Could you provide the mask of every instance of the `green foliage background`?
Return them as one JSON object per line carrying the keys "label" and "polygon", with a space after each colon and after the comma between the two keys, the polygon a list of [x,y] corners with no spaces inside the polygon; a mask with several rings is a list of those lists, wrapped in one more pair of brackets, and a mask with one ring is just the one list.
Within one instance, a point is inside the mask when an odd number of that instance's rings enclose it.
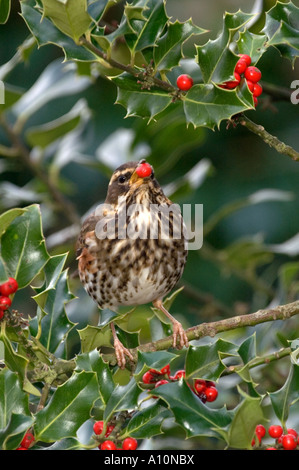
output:
{"label": "green foliage background", "polygon": [[[177,296],[171,311],[186,327],[268,307],[271,302],[282,304],[299,299],[299,240],[295,238],[299,231],[298,203],[299,193],[299,165],[267,146],[263,141],[240,126],[227,128],[223,121],[219,130],[188,127],[173,114],[167,114],[156,122],[131,117],[124,119],[126,111],[116,103],[116,86],[100,75],[90,82],[84,75],[90,72],[86,64],[78,63],[77,71],[81,81],[77,83],[72,70],[60,92],[55,93],[43,102],[41,94],[36,97],[41,106],[31,110],[32,101],[23,103],[17,113],[30,112],[21,133],[35,150],[37,159],[43,158],[50,177],[71,202],[81,218],[94,206],[103,201],[111,171],[124,161],[146,155],[155,168],[160,183],[170,190],[175,203],[203,203],[206,232],[202,250],[190,252],[182,283],[186,288]],[[66,261],[70,275],[76,272],[74,241],[76,236],[71,227],[70,213],[53,211],[53,201],[40,179],[32,179],[32,174],[23,161],[3,155],[0,159],[0,211],[40,202],[44,233],[48,250],[51,254],[66,259],[61,253],[69,252]],[[49,91],[61,76],[62,51],[53,45],[37,48],[32,44],[24,49],[26,60],[15,65],[6,77],[11,89],[12,97],[20,91],[29,90],[50,65],[53,76],[49,88],[45,85],[43,92]],[[167,0],[167,13],[181,21],[192,16],[194,23],[211,31],[198,38],[197,45],[206,42],[208,37],[214,38],[220,29],[224,12],[240,9],[250,12],[254,2],[204,1],[183,1]],[[298,106],[282,100],[270,101],[265,94],[256,111],[249,111],[247,115],[294,148],[298,147]],[[69,320],[78,325],[69,334],[64,356],[69,358],[79,351],[79,337],[76,329],[83,331],[87,324],[96,325],[98,320],[97,308],[80,286],[76,276],[70,277],[70,290],[78,297],[60,307],[66,310]],[[1,64],[6,64],[28,37],[28,28],[19,14],[19,3],[14,1],[8,22],[0,27],[0,48]],[[289,89],[292,81],[299,78],[298,60],[293,70],[289,60],[282,58],[277,50],[271,48],[259,62],[264,81]],[[298,339],[298,322],[294,319],[287,322],[256,327],[258,355],[288,345],[287,339]],[[254,371],[254,379],[260,384],[259,393],[274,392],[284,384],[289,373],[289,358],[278,361],[280,365]],[[182,444],[183,432],[170,428],[156,445],[165,448],[218,446],[213,434],[198,441],[194,437]],[[219,385],[220,395],[217,408],[224,404],[233,408],[238,401],[235,378],[229,376],[222,379]],[[15,296],[13,307],[32,317],[37,306],[30,297],[39,293],[30,286]],[[145,308],[136,313],[134,326],[123,324],[129,331],[135,332],[141,324],[143,339],[150,340],[150,328],[146,320],[151,312]],[[52,136],[38,127],[64,115],[68,116],[53,132],[62,136],[51,146]],[[226,340],[240,342],[252,332],[248,329],[222,335]],[[0,125],[0,145],[9,145],[7,136]],[[194,47],[192,37],[184,47],[190,53]],[[42,438],[42,414],[36,426]],[[299,425],[294,412],[289,424]],[[119,47],[118,53],[123,60],[126,51]],[[62,289],[66,289],[65,279],[60,278]],[[119,14],[117,5],[112,13],[117,18]],[[259,31],[262,24],[258,23],[252,29]],[[178,392],[185,398],[187,391],[182,389]],[[70,326],[67,320],[63,327],[67,331]],[[151,326],[160,331],[158,325],[152,322]],[[264,2],[267,10],[273,5]],[[127,381],[120,373],[119,380]],[[180,367],[180,357],[175,364]],[[196,175],[195,182],[189,175]],[[29,417],[25,424],[30,426]],[[269,406],[269,420],[272,412]]]}

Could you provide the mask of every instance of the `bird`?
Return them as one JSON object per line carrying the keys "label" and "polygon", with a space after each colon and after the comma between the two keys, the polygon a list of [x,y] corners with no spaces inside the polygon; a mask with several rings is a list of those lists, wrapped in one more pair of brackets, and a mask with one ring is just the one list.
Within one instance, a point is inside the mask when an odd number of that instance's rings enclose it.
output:
{"label": "bird", "polygon": [[[145,159],[123,163],[113,172],[108,186],[106,200],[84,220],[77,240],[76,249],[79,278],[84,288],[97,304],[100,310],[109,309],[116,312],[119,306],[136,306],[150,303],[172,321],[173,347],[181,348],[189,346],[187,335],[181,323],[173,317],[163,305],[163,299],[175,286],[183,274],[188,252],[186,229],[179,206],[167,198],[156,178],[153,167]],[[133,361],[133,356],[118,338],[113,320],[110,324],[117,363],[120,368],[125,368],[128,359]]]}

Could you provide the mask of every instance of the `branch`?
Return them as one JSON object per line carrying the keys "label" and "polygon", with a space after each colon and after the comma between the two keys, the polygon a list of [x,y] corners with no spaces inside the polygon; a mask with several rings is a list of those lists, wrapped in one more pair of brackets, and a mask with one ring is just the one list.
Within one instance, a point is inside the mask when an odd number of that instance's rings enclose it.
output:
{"label": "branch", "polygon": [[[119,69],[132,75],[141,81],[145,81],[145,72],[141,71],[130,65],[126,65],[119,62],[115,60],[110,57],[105,53],[95,46],[89,41],[84,37],[80,37],[79,44],[83,46],[87,49],[106,62],[111,66]],[[167,82],[157,78],[158,77],[150,76],[150,81],[151,79],[152,84],[168,92],[177,92],[177,90],[174,86]]]}
{"label": "branch", "polygon": [[[208,336],[213,337],[217,334],[223,332],[245,327],[252,327],[265,322],[287,319],[299,314],[299,300],[292,303],[268,309],[260,310],[254,313],[237,316],[213,322],[205,323],[192,327],[186,330],[186,333],[189,341],[196,340]],[[134,358],[137,358],[138,351],[147,352],[163,350],[171,348],[173,339],[172,335],[154,342],[141,345],[136,348],[130,350]]]}
{"label": "branch", "polygon": [[275,148],[277,152],[288,156],[295,161],[299,161],[299,153],[290,146],[280,141],[277,137],[272,135],[266,131],[264,127],[255,123],[249,119],[244,115],[242,115],[239,121],[241,125],[245,126],[249,130],[257,135],[263,139],[265,143],[271,147]]}

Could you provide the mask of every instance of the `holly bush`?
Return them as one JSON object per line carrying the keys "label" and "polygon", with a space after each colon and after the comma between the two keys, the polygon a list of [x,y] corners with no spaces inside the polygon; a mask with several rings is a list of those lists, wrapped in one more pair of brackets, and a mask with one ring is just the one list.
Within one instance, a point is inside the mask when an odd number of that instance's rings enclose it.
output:
{"label": "holly bush", "polygon": [[[291,2],[278,2],[258,15],[241,11],[224,14],[221,31],[214,39],[204,40],[207,31],[191,21],[171,21],[164,0],[132,0],[125,3],[107,0],[21,0],[19,7],[29,35],[9,61],[0,67],[0,76],[5,88],[5,102],[0,105],[1,145],[1,171],[15,173],[21,167],[30,173],[25,183],[1,183],[0,248],[0,291],[10,277],[17,281],[18,292],[9,294],[13,305],[1,309],[0,330],[0,446],[4,451],[21,448],[57,450],[95,449],[109,439],[116,448],[138,444],[138,449],[173,448],[253,449],[269,447],[286,448],[278,438],[260,436],[257,426],[279,425],[287,436],[289,423],[299,431],[298,414],[299,366],[298,361],[298,241],[296,235],[282,244],[266,244],[258,237],[236,239],[227,247],[213,247],[208,238],[226,218],[241,210],[275,202],[287,205],[293,196],[287,191],[259,188],[250,195],[223,205],[206,220],[203,227],[205,239],[202,249],[191,254],[189,263],[197,267],[199,257],[212,262],[248,284],[252,290],[251,314],[242,302],[232,308],[185,282],[164,301],[167,308],[176,308],[183,316],[185,303],[179,299],[186,294],[205,305],[202,318],[215,320],[200,322],[188,314],[189,350],[172,349],[169,325],[149,306],[114,311],[102,310],[99,321],[95,320],[95,306],[80,287],[76,270],[74,242],[80,228],[80,218],[71,199],[72,185],[62,170],[74,164],[76,177],[89,199],[89,181],[82,183],[83,167],[97,171],[102,187],[118,160],[117,154],[125,143],[131,159],[147,156],[161,177],[172,170],[174,179],[164,188],[173,200],[187,200],[211,174],[212,168],[207,158],[201,158],[189,170],[183,165],[177,174],[174,167],[184,154],[201,144],[205,128],[220,133],[239,127],[261,139],[283,157],[291,157],[295,166],[299,159],[299,153],[253,121],[255,109],[262,106],[262,100],[256,99],[244,75],[230,88],[227,83],[236,82],[235,68],[242,55],[250,56],[252,66],[257,67],[273,49],[294,68],[298,52],[299,8]],[[94,148],[98,159],[91,159],[85,143],[98,140],[100,130],[92,127],[92,113],[85,97],[89,86],[102,76],[117,93],[116,103],[125,108],[127,117],[143,118],[133,134],[122,128],[122,140]],[[56,57],[26,90],[9,83],[9,74],[45,45],[56,48]],[[134,360],[125,370],[118,369],[112,347],[109,324],[113,319],[122,342],[131,350]],[[271,108],[276,100],[287,98],[290,107],[291,91],[273,84],[261,82]],[[0,20],[3,26],[9,20],[11,3],[0,1]],[[61,101],[76,96],[76,103],[66,112]],[[193,79],[184,90],[178,77],[186,74]],[[105,114],[105,90],[100,96],[99,105]],[[38,113],[45,107],[46,115],[40,122]],[[297,448],[288,436],[288,448]],[[95,432],[94,424],[100,422],[100,431]]]}

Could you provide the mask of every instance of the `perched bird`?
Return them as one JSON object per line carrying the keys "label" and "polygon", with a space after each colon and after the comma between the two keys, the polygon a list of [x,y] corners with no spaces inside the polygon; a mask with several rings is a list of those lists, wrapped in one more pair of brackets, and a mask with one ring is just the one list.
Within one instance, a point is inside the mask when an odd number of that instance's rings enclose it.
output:
{"label": "perched bird", "polygon": [[[122,165],[114,171],[109,184],[105,203],[101,206],[84,221],[77,242],[77,253],[79,277],[85,289],[98,305],[100,309],[108,309],[116,311],[118,306],[135,306],[152,302],[153,306],[163,312],[171,321],[173,328],[173,347],[189,346],[187,336],[181,324],[163,307],[163,297],[171,291],[182,276],[187,256],[187,244],[183,219],[177,205],[175,205],[167,198],[155,177],[153,168],[144,160],[137,162],[129,162]],[[126,363],[126,355],[132,360],[132,354],[118,339],[113,321],[110,323],[118,365],[123,368]]]}

